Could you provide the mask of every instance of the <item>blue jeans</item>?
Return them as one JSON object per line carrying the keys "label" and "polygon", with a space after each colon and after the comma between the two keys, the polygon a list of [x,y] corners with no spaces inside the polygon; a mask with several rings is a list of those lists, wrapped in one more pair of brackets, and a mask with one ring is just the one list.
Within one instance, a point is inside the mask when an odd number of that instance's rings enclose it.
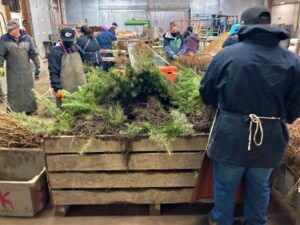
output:
{"label": "blue jeans", "polygon": [[237,188],[242,179],[244,180],[246,189],[245,195],[244,214],[246,225],[266,225],[267,221],[267,211],[269,203],[270,193],[271,192],[270,181],[271,174],[273,169],[265,168],[244,168],[213,160],[214,188],[214,195],[215,205],[212,211],[212,217],[216,220],[218,225],[233,225],[234,221],[234,214],[235,204],[234,199]]}

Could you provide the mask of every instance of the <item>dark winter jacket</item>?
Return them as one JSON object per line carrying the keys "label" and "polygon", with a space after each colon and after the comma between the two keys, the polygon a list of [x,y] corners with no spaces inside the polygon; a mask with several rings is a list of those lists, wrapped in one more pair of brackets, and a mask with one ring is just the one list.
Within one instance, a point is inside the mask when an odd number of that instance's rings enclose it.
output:
{"label": "dark winter jacket", "polygon": [[112,49],[112,42],[116,41],[117,39],[117,37],[115,35],[108,31],[101,31],[96,37],[97,40],[99,44],[101,49]]}
{"label": "dark winter jacket", "polygon": [[163,35],[164,39],[164,49],[168,57],[173,58],[176,54],[176,56],[180,56],[184,54],[185,52],[185,46],[184,41],[179,32],[176,37],[173,37],[169,31],[167,33]]}
{"label": "dark winter jacket", "polygon": [[112,27],[110,27],[109,32],[116,36],[115,29]]}
{"label": "dark winter jacket", "polygon": [[[289,37],[283,30],[266,25],[250,25],[244,26],[239,30],[239,37],[241,42],[225,49],[214,58],[204,78],[201,83],[200,90],[203,101],[208,105],[212,105],[219,108],[219,112],[216,120],[208,150],[209,157],[213,159],[244,167],[273,168],[280,165],[284,151],[288,143],[288,134],[286,123],[293,123],[300,115],[300,60],[296,55],[284,49],[279,46],[279,41]],[[263,128],[263,142],[261,146],[256,146],[253,140],[254,132],[257,125],[253,124],[252,131],[251,147],[248,151],[250,128],[250,114],[254,114],[260,117],[274,117],[274,120],[268,119],[261,119]],[[259,143],[261,131],[258,132],[257,140]]]}
{"label": "dark winter jacket", "polygon": [[[39,55],[37,50],[33,43],[31,38],[24,30],[20,30],[21,35],[18,41],[18,43],[20,43],[24,45],[24,47],[28,52],[29,59],[30,57],[37,68],[40,68],[40,64]],[[2,42],[8,44],[6,43],[12,42],[16,43],[17,42],[16,38],[7,33],[1,37]],[[1,57],[0,55],[0,67],[3,67],[4,61],[4,57]]]}
{"label": "dark winter jacket", "polygon": [[185,39],[189,36],[193,34],[193,27],[192,26],[188,26],[186,31],[184,32],[183,37]]}
{"label": "dark winter jacket", "polygon": [[[48,65],[50,76],[51,86],[55,92],[61,89],[61,81],[60,77],[61,67],[62,58],[65,53],[64,48],[63,48],[61,43],[58,43],[57,45],[52,51],[48,59]],[[73,48],[67,49],[68,54],[69,53],[73,53],[76,51],[78,51],[80,53],[82,60],[84,56],[84,53],[82,49],[77,45],[76,44]]]}
{"label": "dark winter jacket", "polygon": [[85,60],[83,61],[92,65],[95,64],[99,64],[97,63],[101,62],[100,50],[100,46],[98,42],[95,38],[91,38],[90,36],[84,35],[80,37],[79,37],[76,44],[83,50],[84,54],[83,59]]}
{"label": "dark winter jacket", "polygon": [[187,37],[186,36],[185,43],[185,54],[192,52],[197,52],[199,50],[199,46],[200,40],[196,35],[191,35]]}
{"label": "dark winter jacket", "polygon": [[225,41],[222,46],[222,48],[224,48],[235,44],[239,42],[238,35],[232,35],[234,36],[229,36]]}

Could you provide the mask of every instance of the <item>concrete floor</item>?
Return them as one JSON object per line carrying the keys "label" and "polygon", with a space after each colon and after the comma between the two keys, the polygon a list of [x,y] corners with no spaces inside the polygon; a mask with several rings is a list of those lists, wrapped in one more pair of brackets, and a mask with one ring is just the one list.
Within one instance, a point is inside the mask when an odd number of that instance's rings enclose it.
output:
{"label": "concrete floor", "polygon": [[[147,206],[138,205],[138,206],[130,205],[132,206],[77,206],[71,207],[70,211],[67,217],[54,217],[51,207],[48,208],[34,218],[0,218],[0,225],[207,225],[207,214],[210,210],[212,206],[211,204],[201,204],[196,206],[184,205],[171,205],[162,207],[162,216],[147,216]],[[294,219],[296,215],[288,208],[284,204],[282,201],[273,199],[271,202],[269,212],[269,220],[268,225],[295,225]],[[237,207],[237,216],[241,215],[241,207]],[[236,223],[237,225],[243,223]]]}

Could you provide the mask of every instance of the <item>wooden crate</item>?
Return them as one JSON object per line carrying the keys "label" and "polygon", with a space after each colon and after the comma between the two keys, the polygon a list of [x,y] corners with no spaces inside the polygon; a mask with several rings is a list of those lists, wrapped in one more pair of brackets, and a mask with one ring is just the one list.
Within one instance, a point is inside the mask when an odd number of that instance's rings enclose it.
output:
{"label": "wooden crate", "polygon": [[20,148],[0,148],[0,199],[1,197],[0,206],[0,216],[28,217],[32,217],[41,210],[44,209],[48,202],[49,198],[46,179],[46,173],[44,157],[44,153],[42,149]]}
{"label": "wooden crate", "polygon": [[[151,141],[146,137],[141,137],[129,143],[123,143],[117,140],[112,136],[106,136],[90,139],[75,137],[59,137],[45,138],[44,143],[48,175],[52,197],[55,208],[56,215],[64,215],[70,205],[115,204],[150,204],[150,213],[155,214],[159,213],[160,204],[165,204],[188,203],[190,202],[198,170],[199,170],[207,141],[207,135],[198,135],[194,137],[176,139],[170,144],[174,152],[170,155],[164,151],[159,150],[155,143]],[[84,155],[79,153],[84,149]]]}

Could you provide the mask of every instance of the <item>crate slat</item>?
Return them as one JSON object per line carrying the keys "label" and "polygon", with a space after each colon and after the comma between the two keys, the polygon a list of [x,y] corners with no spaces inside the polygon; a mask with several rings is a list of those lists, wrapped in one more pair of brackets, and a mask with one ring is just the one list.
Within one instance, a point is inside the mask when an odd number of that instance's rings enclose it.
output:
{"label": "crate slat", "polygon": [[186,203],[190,202],[193,190],[193,188],[184,188],[180,189],[157,189],[135,190],[106,191],[97,191],[81,190],[75,191],[53,190],[52,194],[54,205],[75,205],[98,204],[114,204],[121,203],[132,204],[130,203],[139,204],[171,204]]}
{"label": "crate slat", "polygon": [[142,153],[140,154],[131,154],[129,161],[127,169],[125,156],[122,154],[116,154],[74,155],[50,155],[46,156],[47,165],[50,172],[57,171],[113,171],[136,170],[177,170],[199,169],[203,158],[204,153],[175,153],[171,155],[164,153]]}
{"label": "crate slat", "polygon": [[91,188],[95,189],[106,188],[152,188],[167,187],[165,188],[174,187],[193,187],[195,183],[197,173],[194,171],[190,171],[188,172],[135,172],[129,173],[125,172],[121,173],[58,173],[49,173],[49,179],[52,189],[78,189]]}
{"label": "crate slat", "polygon": [[[46,138],[44,141],[44,147],[46,154],[78,153],[84,149],[84,153],[98,153],[121,152],[125,152],[125,144],[119,141],[113,140],[114,136],[109,136],[89,139],[85,138],[73,137],[69,137],[60,137]],[[200,151],[205,149],[207,141],[207,135],[198,135],[194,137],[184,138],[179,138],[171,142],[171,147],[174,152],[179,151]],[[133,142],[131,152],[154,152],[161,151],[154,142],[150,140],[146,137],[142,137],[137,140]]]}

